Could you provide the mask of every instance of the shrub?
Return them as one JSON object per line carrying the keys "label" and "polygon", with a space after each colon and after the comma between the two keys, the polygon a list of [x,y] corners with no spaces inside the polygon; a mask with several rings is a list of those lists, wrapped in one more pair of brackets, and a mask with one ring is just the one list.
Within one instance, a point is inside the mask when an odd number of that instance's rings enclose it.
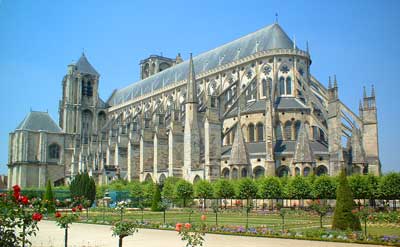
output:
{"label": "shrub", "polygon": [[70,185],[70,189],[71,195],[73,198],[78,197],[83,197],[89,200],[93,203],[95,199],[96,195],[96,186],[93,178],[89,177],[88,173],[80,173],[75,176]]}
{"label": "shrub", "polygon": [[47,212],[50,213],[54,213],[55,211],[54,195],[52,189],[51,183],[49,179],[47,182],[45,195],[44,198],[44,204],[47,209]]}
{"label": "shrub", "polygon": [[333,218],[332,227],[333,229],[344,230],[350,229],[353,230],[361,230],[361,227],[359,219],[356,215],[351,212],[354,210],[355,205],[352,192],[349,186],[345,171],[346,170],[342,170],[339,176],[339,182],[336,195],[336,205]]}
{"label": "shrub", "polygon": [[184,180],[181,180],[176,184],[175,189],[175,196],[178,198],[183,200],[183,207],[186,207],[186,204],[187,200],[193,198],[193,188],[192,184]]}
{"label": "shrub", "polygon": [[154,185],[154,192],[152,200],[151,210],[154,211],[161,211],[160,207],[161,199],[161,192],[160,187],[156,182]]}

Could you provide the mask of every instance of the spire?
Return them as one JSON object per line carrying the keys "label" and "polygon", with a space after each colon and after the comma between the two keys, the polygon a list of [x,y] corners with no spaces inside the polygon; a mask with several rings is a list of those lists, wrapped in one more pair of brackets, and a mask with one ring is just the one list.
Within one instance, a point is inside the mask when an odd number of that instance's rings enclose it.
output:
{"label": "spire", "polygon": [[367,87],[363,86],[363,97],[364,99],[367,98],[366,88]]}
{"label": "spire", "polygon": [[99,74],[89,62],[83,51],[82,54],[78,61],[77,61],[75,65],[78,72],[85,74],[96,75],[94,76],[99,76]]}
{"label": "spire", "polygon": [[363,109],[362,101],[360,99],[359,104],[359,111],[361,112]]}
{"label": "spire", "polygon": [[232,146],[231,152],[230,165],[246,165],[250,164],[246,145],[244,139],[240,122],[240,118],[239,117],[237,123],[236,127],[236,131],[234,139]]}
{"label": "spire", "polygon": [[338,87],[337,83],[336,74],[334,76],[334,88],[337,88]]}
{"label": "spire", "polygon": [[306,51],[309,55],[310,53],[309,48],[309,44],[307,40],[306,43]]}
{"label": "spire", "polygon": [[190,53],[189,68],[189,72],[187,84],[187,94],[186,103],[198,103],[197,98],[197,90],[195,77],[195,73],[192,55],[192,53]]}
{"label": "spire", "polygon": [[301,122],[301,123],[296,143],[294,157],[293,162],[296,163],[313,163],[315,162],[313,153],[309,139],[308,132],[304,123],[305,122]]}
{"label": "spire", "polygon": [[355,123],[353,123],[352,133],[351,140],[351,151],[352,163],[355,164],[362,164],[366,163],[365,155],[362,144],[361,137],[359,130],[355,125]]}
{"label": "spire", "polygon": [[328,89],[331,89],[332,87],[331,78],[329,75],[328,79],[329,77],[328,82]]}
{"label": "spire", "polygon": [[371,97],[375,97],[375,89],[373,84],[372,83],[371,90]]}
{"label": "spire", "polygon": [[296,39],[294,35],[293,38],[293,49],[296,49]]}
{"label": "spire", "polygon": [[278,24],[278,13],[276,11],[275,16],[275,24]]}

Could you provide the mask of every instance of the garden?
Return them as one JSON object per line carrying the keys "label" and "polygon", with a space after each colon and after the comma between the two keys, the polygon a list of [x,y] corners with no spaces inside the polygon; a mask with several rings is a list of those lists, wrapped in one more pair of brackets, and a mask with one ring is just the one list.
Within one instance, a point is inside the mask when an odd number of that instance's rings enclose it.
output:
{"label": "garden", "polygon": [[221,179],[213,182],[199,181],[193,184],[178,178],[168,178],[161,184],[144,182],[117,180],[106,186],[96,186],[93,180],[86,174],[78,174],[68,187],[52,187],[49,181],[46,190],[14,186],[12,191],[1,192],[0,239],[0,246],[30,246],[29,239],[33,237],[38,230],[37,222],[43,219],[54,220],[60,228],[64,229],[65,239],[65,246],[68,246],[68,228],[75,222],[110,225],[110,235],[117,236],[119,246],[123,246],[123,238],[133,234],[142,228],[173,230],[178,231],[178,236],[189,246],[202,246],[206,233],[330,241],[393,245],[400,246],[400,215],[397,209],[396,199],[400,198],[400,173],[392,173],[379,177],[368,175],[347,176],[343,173],[337,177],[320,176],[298,177],[266,177],[255,180],[250,179],[230,180]]}

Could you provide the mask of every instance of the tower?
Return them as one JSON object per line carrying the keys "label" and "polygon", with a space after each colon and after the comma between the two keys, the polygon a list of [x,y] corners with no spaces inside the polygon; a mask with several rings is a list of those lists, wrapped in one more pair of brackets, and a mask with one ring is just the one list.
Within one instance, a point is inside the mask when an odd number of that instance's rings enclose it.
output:
{"label": "tower", "polygon": [[367,96],[364,87],[364,92],[363,103],[360,107],[360,114],[362,118],[363,125],[362,130],[362,137],[363,147],[365,152],[366,160],[368,164],[368,173],[376,175],[380,175],[381,171],[380,166],[379,154],[378,135],[378,125],[376,103],[376,99],[374,86],[372,86],[371,95]]}
{"label": "tower", "polygon": [[197,169],[200,168],[200,137],[198,125],[198,110],[197,87],[195,79],[195,74],[193,61],[192,54],[190,54],[189,69],[189,74],[187,82],[187,92],[185,106],[185,115],[184,138],[184,164],[183,173],[184,179],[189,179],[191,170],[193,168]]}
{"label": "tower", "polygon": [[337,175],[344,167],[344,163],[342,143],[341,136],[342,136],[341,121],[341,117],[340,102],[338,98],[338,88],[336,76],[334,78],[334,84],[332,88],[331,80],[329,77],[328,96],[328,120],[327,122],[328,126],[329,164],[329,171],[330,175]]}

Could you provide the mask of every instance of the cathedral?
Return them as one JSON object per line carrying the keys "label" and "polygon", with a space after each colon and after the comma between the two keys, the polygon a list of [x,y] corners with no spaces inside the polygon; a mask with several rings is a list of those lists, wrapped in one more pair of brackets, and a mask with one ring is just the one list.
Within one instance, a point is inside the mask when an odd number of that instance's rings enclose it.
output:
{"label": "cathedral", "polygon": [[59,124],[55,122],[47,112],[31,111],[9,136],[8,185],[19,184],[24,187],[43,187],[48,179],[55,185],[68,184],[77,173],[86,171],[100,184],[107,184],[116,179],[162,182],[169,176],[179,177],[192,182],[202,179],[213,181],[220,178],[235,179],[246,177],[279,176],[337,175],[344,167],[348,174],[381,174],[381,166],[379,156],[377,112],[374,88],[368,93],[364,90],[358,114],[344,104],[339,97],[339,84],[335,76],[329,79],[327,87],[309,72],[312,61],[308,47],[301,49],[292,41],[277,22],[259,30],[211,50],[183,60],[179,54],[174,58],[152,55],[140,62],[140,80],[126,87],[114,90],[106,101],[101,99],[98,93],[101,76],[83,53],[76,63],[69,64],[62,82],[62,93],[59,105]]}

